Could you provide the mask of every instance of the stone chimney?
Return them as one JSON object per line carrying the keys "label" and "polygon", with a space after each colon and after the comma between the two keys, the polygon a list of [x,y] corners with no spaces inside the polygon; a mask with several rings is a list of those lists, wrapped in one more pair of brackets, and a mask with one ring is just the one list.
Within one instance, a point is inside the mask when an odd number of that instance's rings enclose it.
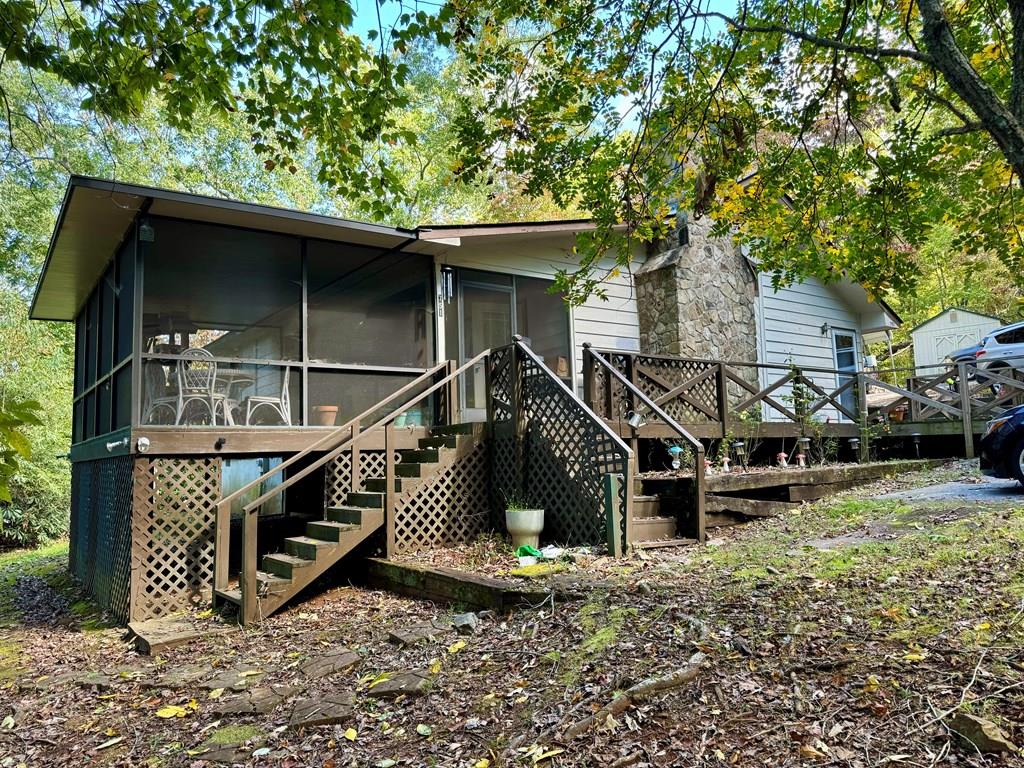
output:
{"label": "stone chimney", "polygon": [[756,273],[739,247],[727,237],[711,237],[713,222],[705,217],[695,221],[683,213],[678,216],[675,237],[663,244],[669,248],[650,257],[635,272],[639,311],[640,345],[643,352],[698,358],[756,362],[757,358],[755,303],[757,288]]}

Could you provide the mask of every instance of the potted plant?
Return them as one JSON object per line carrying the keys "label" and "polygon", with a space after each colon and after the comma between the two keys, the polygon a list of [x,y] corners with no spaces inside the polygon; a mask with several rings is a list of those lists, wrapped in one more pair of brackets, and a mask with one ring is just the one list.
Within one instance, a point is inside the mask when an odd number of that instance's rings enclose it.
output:
{"label": "potted plant", "polygon": [[313,407],[313,420],[315,425],[320,426],[334,426],[339,408],[337,405],[319,405]]}
{"label": "potted plant", "polygon": [[544,510],[531,506],[525,498],[515,492],[504,494],[506,511],[506,527],[512,539],[512,544],[515,549],[526,544],[535,548],[539,546],[539,537],[544,525]]}

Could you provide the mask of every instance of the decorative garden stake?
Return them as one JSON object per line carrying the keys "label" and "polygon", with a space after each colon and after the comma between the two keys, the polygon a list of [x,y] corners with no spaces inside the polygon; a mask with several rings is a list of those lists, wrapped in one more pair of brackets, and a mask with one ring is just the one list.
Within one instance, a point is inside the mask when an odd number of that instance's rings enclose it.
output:
{"label": "decorative garden stake", "polygon": [[669,448],[669,452],[671,455],[671,465],[674,470],[680,469],[681,465],[681,454],[683,449],[680,446],[674,445]]}
{"label": "decorative garden stake", "polygon": [[776,456],[777,462],[778,467],[783,468],[788,467],[788,459],[787,455],[784,451],[780,451]]}
{"label": "decorative garden stake", "polygon": [[806,460],[805,454],[799,452],[796,456],[798,463],[799,468],[806,468],[807,464],[805,458]]}
{"label": "decorative garden stake", "polygon": [[738,440],[733,443],[732,447],[744,471],[748,470],[745,462],[746,452],[744,443],[742,440]]}
{"label": "decorative garden stake", "polygon": [[723,472],[728,473],[730,472],[730,458],[727,456],[722,456],[722,466]]}

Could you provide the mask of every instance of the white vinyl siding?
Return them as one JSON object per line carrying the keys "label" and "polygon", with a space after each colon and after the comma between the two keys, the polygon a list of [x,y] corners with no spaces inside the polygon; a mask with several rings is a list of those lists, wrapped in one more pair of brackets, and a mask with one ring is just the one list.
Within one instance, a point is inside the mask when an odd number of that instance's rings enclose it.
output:
{"label": "white vinyl siding", "polygon": [[[862,354],[860,318],[834,290],[814,278],[774,291],[769,274],[761,274],[759,278],[759,319],[763,337],[760,348],[763,363],[787,366],[836,369],[832,329],[856,332],[858,357]],[[836,375],[808,372],[807,376],[828,393],[839,387]],[[761,371],[761,385],[765,386],[786,374],[784,367]],[[773,393],[773,397],[792,409],[791,390],[787,386]],[[814,418],[837,420],[839,413],[830,406],[817,412]],[[786,419],[774,409],[766,408],[763,417],[774,422]],[[827,323],[830,328],[822,334],[822,326]]]}
{"label": "white vinyl siding", "polygon": [[[577,262],[572,255],[573,236],[562,235],[558,237],[507,238],[504,242],[497,242],[495,238],[462,238],[461,245],[450,249],[437,257],[438,264],[529,276],[552,280],[559,269],[571,270]],[[570,314],[570,329],[574,354],[573,371],[578,388],[582,386],[582,346],[586,341],[599,348],[632,350],[639,350],[639,320],[633,283],[631,274],[622,274],[601,283],[608,300],[592,296],[581,306],[573,308]],[[612,266],[610,261],[601,267],[606,269]]]}

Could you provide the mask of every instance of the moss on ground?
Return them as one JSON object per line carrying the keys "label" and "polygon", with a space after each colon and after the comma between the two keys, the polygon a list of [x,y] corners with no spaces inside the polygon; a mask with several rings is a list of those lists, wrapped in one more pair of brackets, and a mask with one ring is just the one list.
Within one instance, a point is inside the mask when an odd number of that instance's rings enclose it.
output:
{"label": "moss on ground", "polygon": [[233,746],[243,744],[262,735],[264,730],[254,725],[240,724],[235,724],[220,727],[212,731],[202,745],[205,748]]}

